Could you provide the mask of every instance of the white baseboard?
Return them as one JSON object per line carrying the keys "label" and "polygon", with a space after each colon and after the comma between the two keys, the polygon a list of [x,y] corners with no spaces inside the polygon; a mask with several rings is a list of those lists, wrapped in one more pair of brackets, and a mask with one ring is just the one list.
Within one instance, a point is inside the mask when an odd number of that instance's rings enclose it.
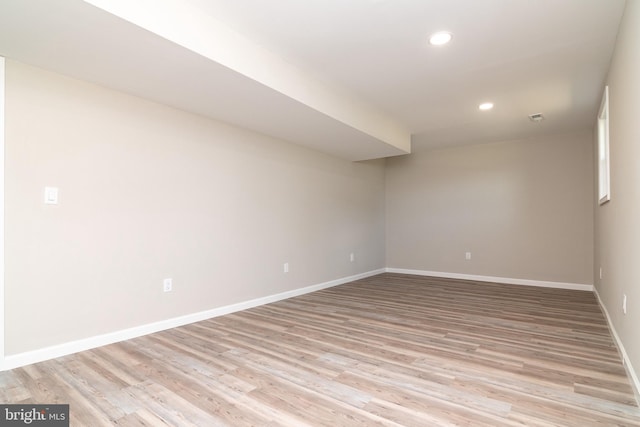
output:
{"label": "white baseboard", "polygon": [[640,381],[629,358],[624,346],[617,333],[607,309],[595,287],[594,289],[594,293],[601,308],[606,318],[610,330],[623,359],[624,366],[631,381],[634,392],[636,398],[636,402],[640,405]]}
{"label": "white baseboard", "polygon": [[[386,272],[479,281],[510,284],[535,286],[592,291],[594,285],[539,281],[520,279],[427,271],[392,268],[384,268],[297,289],[230,305],[165,320],[75,341],[13,355],[5,355],[4,360],[0,359],[0,371],[12,369],[98,347],[177,327],[274,302],[346,283]],[[637,387],[638,382],[634,372],[633,377]],[[625,357],[624,349],[619,345]],[[618,341],[617,336],[613,330],[614,335]]]}
{"label": "white baseboard", "polygon": [[251,308],[270,303],[320,290],[379,274],[384,273],[386,269],[379,269],[318,284],[230,305],[165,320],[75,341],[14,355],[4,356],[4,362],[0,367],[0,371],[3,371],[64,356],[102,346],[165,330]]}
{"label": "white baseboard", "polygon": [[395,273],[446,278],[468,280],[506,284],[556,288],[587,291],[593,291],[594,287],[590,284],[584,284],[557,282],[499,277],[464,274],[418,270],[393,268],[386,268],[386,272]]}

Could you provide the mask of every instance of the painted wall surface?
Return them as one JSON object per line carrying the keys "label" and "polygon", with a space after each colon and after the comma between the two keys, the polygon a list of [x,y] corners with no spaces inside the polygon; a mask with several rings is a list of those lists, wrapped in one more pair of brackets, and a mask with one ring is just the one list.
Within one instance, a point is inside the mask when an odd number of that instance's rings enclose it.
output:
{"label": "painted wall surface", "polygon": [[[352,163],[210,120],[15,62],[6,63],[6,355],[15,354],[291,290],[384,267],[384,161]],[[44,186],[59,187],[59,205],[43,204]],[[162,293],[162,279],[173,278],[173,292]],[[283,274],[284,262],[290,263],[290,273]],[[352,251],[356,257],[353,263],[348,258]]]}
{"label": "painted wall surface", "polygon": [[[387,159],[386,186],[387,267],[428,271],[593,285],[593,158],[591,132],[583,132],[542,138],[431,150],[415,147],[412,155]],[[471,252],[471,260],[465,260],[465,252]]]}
{"label": "painted wall surface", "polygon": [[[619,33],[607,80],[609,88],[610,162],[611,176],[611,201],[595,208],[596,242],[595,270],[596,287],[636,373],[640,372],[640,264],[638,260],[640,253],[640,43],[640,0],[628,0]],[[628,309],[626,316],[622,310],[623,297],[626,293]],[[599,278],[600,266],[603,276]]]}

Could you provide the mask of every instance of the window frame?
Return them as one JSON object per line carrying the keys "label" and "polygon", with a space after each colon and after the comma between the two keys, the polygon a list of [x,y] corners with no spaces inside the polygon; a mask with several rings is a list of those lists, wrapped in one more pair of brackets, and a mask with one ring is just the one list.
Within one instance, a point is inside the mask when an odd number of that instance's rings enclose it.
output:
{"label": "window frame", "polygon": [[609,147],[610,143],[609,138],[609,89],[606,85],[605,87],[598,114],[597,127],[597,145],[598,167],[598,194],[599,206],[610,201],[610,166]]}

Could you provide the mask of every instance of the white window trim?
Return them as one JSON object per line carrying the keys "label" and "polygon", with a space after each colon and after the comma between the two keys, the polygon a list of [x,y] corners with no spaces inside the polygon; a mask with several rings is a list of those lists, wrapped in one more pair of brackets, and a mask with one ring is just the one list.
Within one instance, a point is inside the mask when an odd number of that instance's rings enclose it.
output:
{"label": "white window trim", "polygon": [[609,93],[608,86],[606,86],[603,95],[598,115],[597,128],[598,132],[597,136],[598,176],[598,197],[600,206],[610,200],[610,169],[609,146]]}

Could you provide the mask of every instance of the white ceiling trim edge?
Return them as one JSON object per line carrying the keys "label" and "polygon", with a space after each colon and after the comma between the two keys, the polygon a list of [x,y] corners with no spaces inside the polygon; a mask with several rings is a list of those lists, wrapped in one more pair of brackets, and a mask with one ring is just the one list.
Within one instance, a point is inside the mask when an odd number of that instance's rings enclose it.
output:
{"label": "white ceiling trim edge", "polygon": [[236,32],[220,21],[202,13],[187,2],[175,0],[83,0],[88,3],[241,74],[305,105],[319,112],[387,144],[400,151],[398,154],[411,152],[411,134],[407,128],[393,119],[377,111],[357,99],[310,76],[264,48]]}

